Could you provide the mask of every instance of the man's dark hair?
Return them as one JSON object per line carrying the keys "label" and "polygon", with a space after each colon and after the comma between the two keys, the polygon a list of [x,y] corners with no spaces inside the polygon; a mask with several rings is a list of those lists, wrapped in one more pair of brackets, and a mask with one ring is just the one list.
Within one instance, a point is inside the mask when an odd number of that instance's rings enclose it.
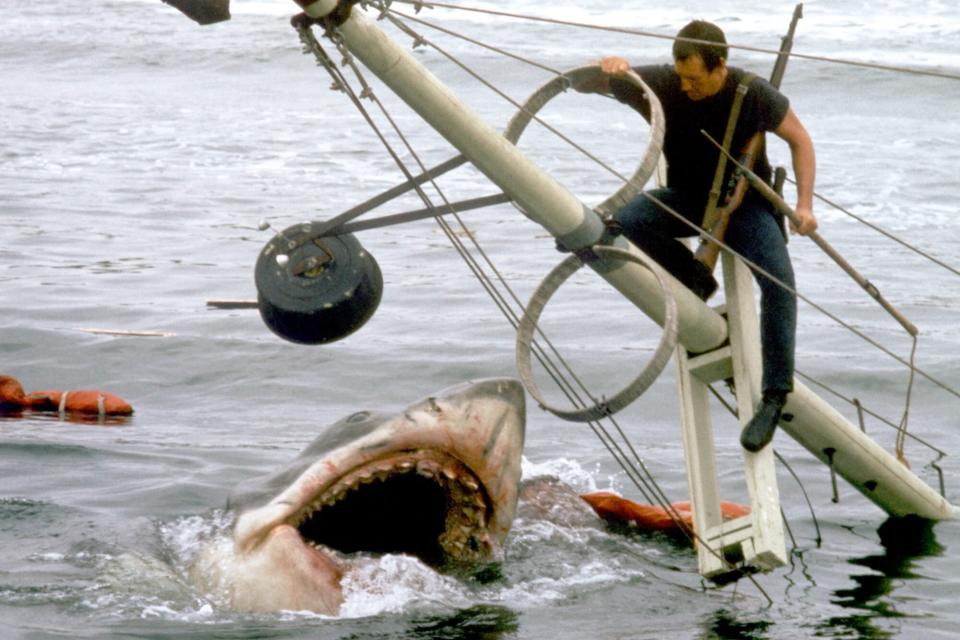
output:
{"label": "man's dark hair", "polygon": [[[673,47],[673,56],[676,61],[683,61],[694,55],[700,55],[707,71],[711,71],[719,65],[721,60],[726,60],[728,49],[723,31],[717,25],[701,20],[694,20],[685,26],[678,32],[677,37],[682,39],[675,40]],[[692,42],[684,39],[699,40],[718,43],[716,45],[699,42]]]}

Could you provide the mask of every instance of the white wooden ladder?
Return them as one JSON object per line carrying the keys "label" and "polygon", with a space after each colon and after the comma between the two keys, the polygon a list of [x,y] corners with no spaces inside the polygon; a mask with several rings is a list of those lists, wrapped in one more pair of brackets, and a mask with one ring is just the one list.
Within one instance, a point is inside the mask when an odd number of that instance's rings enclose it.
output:
{"label": "white wooden ladder", "polygon": [[[683,440],[700,573],[711,580],[723,582],[743,572],[768,571],[786,563],[786,550],[772,445],[756,453],[743,451],[746,483],[750,500],[751,514],[723,522],[710,408],[708,383],[733,378],[741,428],[750,419],[761,396],[761,358],[759,328],[753,294],[753,278],[748,268],[737,258],[723,254],[723,272],[730,343],[704,354],[690,355],[680,346],[677,350],[678,374]],[[739,432],[723,436],[733,438],[739,444]]]}

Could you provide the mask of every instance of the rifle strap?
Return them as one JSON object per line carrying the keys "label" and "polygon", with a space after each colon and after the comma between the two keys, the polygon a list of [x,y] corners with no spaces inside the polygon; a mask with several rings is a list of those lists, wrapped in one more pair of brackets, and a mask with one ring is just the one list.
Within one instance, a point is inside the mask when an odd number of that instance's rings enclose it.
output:
{"label": "rifle strap", "polygon": [[[729,116],[722,144],[725,151],[729,153],[744,97],[749,90],[749,85],[757,75],[747,72],[738,85]],[[720,153],[713,181],[703,219],[703,228],[709,230],[709,226],[713,224],[713,218],[720,197],[722,184],[727,162],[727,157],[724,153]]]}

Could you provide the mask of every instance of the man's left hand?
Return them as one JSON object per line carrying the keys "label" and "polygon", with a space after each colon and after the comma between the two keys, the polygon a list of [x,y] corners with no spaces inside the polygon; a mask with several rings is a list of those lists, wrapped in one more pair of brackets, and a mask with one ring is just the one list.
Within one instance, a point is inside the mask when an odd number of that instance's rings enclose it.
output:
{"label": "man's left hand", "polygon": [[797,218],[797,225],[791,221],[790,227],[792,232],[802,235],[807,235],[818,228],[818,223],[816,218],[813,213],[811,208],[798,206],[795,210]]}

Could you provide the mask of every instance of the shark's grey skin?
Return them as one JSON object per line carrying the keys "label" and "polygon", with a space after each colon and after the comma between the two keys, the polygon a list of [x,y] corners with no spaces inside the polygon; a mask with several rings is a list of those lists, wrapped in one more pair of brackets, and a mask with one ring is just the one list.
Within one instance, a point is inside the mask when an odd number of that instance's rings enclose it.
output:
{"label": "shark's grey skin", "polygon": [[241,611],[308,610],[335,615],[343,600],[339,582],[350,566],[343,553],[363,552],[412,554],[441,569],[501,560],[504,542],[516,513],[525,423],[525,404],[522,386],[513,379],[491,379],[452,387],[414,404],[397,414],[359,412],[331,425],[284,470],[239,486],[227,503],[238,514],[232,538],[216,542],[200,553],[190,573],[203,590],[231,607]]}
{"label": "shark's grey skin", "polygon": [[178,9],[187,16],[196,22],[202,25],[210,24],[230,19],[229,4],[229,0],[162,0],[166,3]]}

